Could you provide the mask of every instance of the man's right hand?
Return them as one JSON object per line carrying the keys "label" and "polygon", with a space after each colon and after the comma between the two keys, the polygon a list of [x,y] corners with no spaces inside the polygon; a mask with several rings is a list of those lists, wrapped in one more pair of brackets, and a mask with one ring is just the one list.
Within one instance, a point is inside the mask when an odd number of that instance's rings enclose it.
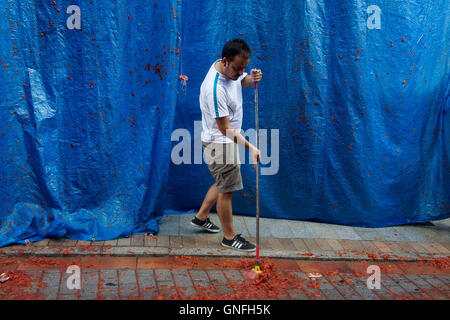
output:
{"label": "man's right hand", "polygon": [[260,162],[261,158],[261,154],[260,150],[253,146],[252,145],[249,149],[251,158],[253,160],[254,164],[254,168],[256,171],[256,166],[257,162]]}

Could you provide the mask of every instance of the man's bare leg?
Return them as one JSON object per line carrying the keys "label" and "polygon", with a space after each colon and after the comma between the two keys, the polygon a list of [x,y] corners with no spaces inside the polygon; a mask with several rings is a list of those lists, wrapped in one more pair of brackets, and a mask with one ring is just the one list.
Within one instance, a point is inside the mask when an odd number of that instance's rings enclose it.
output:
{"label": "man's bare leg", "polygon": [[216,202],[217,202],[218,197],[218,193],[215,182],[209,189],[197,214],[196,215],[197,219],[203,221],[207,219],[211,209]]}
{"label": "man's bare leg", "polygon": [[226,193],[218,193],[217,205],[217,209],[220,221],[223,229],[224,237],[228,240],[232,240],[236,235],[233,224],[232,217],[232,197],[234,192],[230,192]]}

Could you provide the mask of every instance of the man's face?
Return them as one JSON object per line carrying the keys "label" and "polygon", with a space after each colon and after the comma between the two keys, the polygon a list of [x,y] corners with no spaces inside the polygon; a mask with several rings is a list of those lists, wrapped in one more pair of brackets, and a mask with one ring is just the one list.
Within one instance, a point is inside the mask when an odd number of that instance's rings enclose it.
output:
{"label": "man's face", "polygon": [[229,62],[226,57],[221,60],[224,62],[224,74],[229,78],[235,81],[236,80],[242,75],[245,69],[248,65],[250,60],[250,58],[246,59],[243,57],[239,55],[238,55],[234,57],[233,61]]}

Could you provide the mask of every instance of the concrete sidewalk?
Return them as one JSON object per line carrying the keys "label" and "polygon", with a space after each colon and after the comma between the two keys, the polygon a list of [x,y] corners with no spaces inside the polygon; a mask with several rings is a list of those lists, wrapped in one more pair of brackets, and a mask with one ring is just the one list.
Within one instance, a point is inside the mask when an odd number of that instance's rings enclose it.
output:
{"label": "concrete sidewalk", "polygon": [[[421,224],[406,225],[380,228],[361,228],[313,222],[261,218],[260,228],[261,240],[261,257],[322,260],[341,260],[418,261],[426,259],[448,258],[450,251],[450,219]],[[168,215],[161,218],[159,235],[135,234],[128,238],[123,238],[107,241],[81,241],[65,239],[48,239],[27,245],[15,245],[1,248],[0,255],[13,256],[74,256],[78,255],[149,256],[197,256],[230,257],[253,257],[255,253],[245,253],[225,248],[220,245],[223,233],[209,234],[190,225],[193,214],[184,215]],[[255,242],[255,217],[234,216],[234,222],[237,233],[250,240]],[[209,216],[213,222],[220,225],[217,214],[213,213]]]}

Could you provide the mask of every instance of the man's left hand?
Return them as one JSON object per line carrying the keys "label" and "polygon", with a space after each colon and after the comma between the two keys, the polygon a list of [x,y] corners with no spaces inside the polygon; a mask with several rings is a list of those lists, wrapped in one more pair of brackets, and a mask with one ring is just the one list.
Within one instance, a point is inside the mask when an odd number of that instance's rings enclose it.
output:
{"label": "man's left hand", "polygon": [[251,78],[253,83],[256,82],[257,82],[261,81],[262,77],[262,73],[260,69],[252,69],[251,72]]}

